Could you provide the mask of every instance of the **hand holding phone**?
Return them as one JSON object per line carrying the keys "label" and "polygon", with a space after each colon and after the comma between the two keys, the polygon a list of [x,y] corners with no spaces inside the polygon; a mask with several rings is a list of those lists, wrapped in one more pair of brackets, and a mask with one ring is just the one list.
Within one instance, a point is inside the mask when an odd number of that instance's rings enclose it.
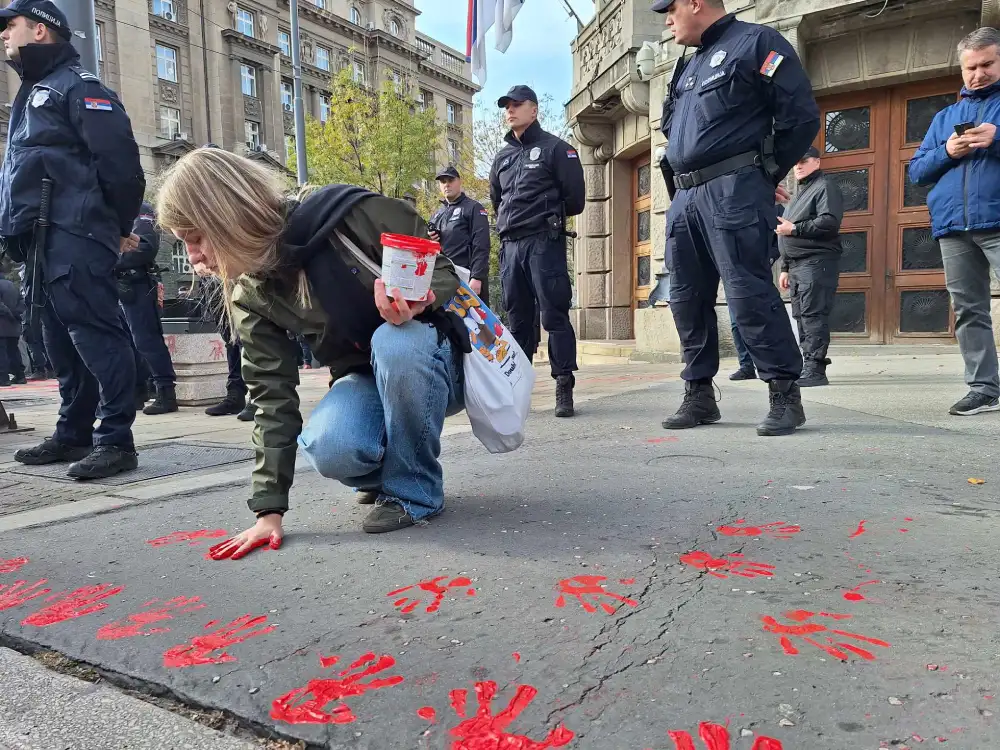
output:
{"label": "hand holding phone", "polygon": [[955,125],[955,134],[960,137],[964,135],[969,130],[973,129],[975,126],[974,122],[966,122]]}

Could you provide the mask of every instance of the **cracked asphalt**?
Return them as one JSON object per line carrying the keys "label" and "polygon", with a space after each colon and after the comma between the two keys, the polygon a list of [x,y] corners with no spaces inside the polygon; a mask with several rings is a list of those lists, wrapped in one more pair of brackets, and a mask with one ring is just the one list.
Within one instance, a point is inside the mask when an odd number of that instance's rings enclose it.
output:
{"label": "cracked asphalt", "polygon": [[[444,439],[449,511],[425,526],[375,538],[359,532],[363,512],[350,491],[307,472],[298,475],[284,548],[221,564],[203,558],[212,538],[154,547],[145,541],[179,531],[240,529],[247,521],[245,485],[187,494],[0,536],[0,559],[30,558],[17,572],[0,574],[0,638],[8,645],[51,648],[152,690],[230,712],[259,732],[331,748],[578,748],[675,750],[668,732],[698,733],[700,723],[727,724],[733,750],[747,750],[763,736],[787,750],[869,750],[943,744],[958,748],[998,748],[997,588],[995,519],[1000,515],[997,432],[977,423],[918,424],[837,403],[835,388],[807,401],[808,427],[792,438],[761,439],[753,432],[767,401],[762,383],[724,387],[723,423],[689,432],[665,433],[658,423],[680,398],[677,382],[587,402],[572,421],[533,415],[527,445],[509,456],[490,456],[466,433]],[[104,584],[125,587],[97,610],[41,627],[21,623],[49,603],[42,597],[18,604],[9,598],[12,582],[44,580],[53,593]],[[496,682],[492,713],[477,722],[477,684]],[[128,616],[170,606],[175,597],[191,598],[169,619],[148,622]],[[136,635],[103,641],[97,631],[112,622],[135,627]],[[435,612],[433,590],[392,591],[438,577],[444,596]],[[512,736],[503,744],[473,744],[491,726]],[[166,651],[208,663],[166,667]]]}

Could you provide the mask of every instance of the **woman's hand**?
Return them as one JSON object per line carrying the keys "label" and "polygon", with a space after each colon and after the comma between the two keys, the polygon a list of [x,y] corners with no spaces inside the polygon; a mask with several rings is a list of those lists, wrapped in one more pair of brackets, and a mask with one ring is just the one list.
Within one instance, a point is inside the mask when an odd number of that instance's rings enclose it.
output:
{"label": "woman's hand", "polygon": [[374,292],[376,304],[383,319],[394,325],[401,325],[411,320],[422,313],[433,304],[436,298],[433,291],[428,291],[427,298],[423,301],[415,301],[407,302],[399,289],[392,290],[392,299],[388,295],[383,279],[376,279]]}
{"label": "woman's hand", "polygon": [[254,550],[267,545],[272,550],[279,549],[283,540],[282,516],[278,514],[271,514],[258,519],[255,525],[238,535],[210,548],[209,555],[213,560],[220,560],[227,559],[238,560]]}

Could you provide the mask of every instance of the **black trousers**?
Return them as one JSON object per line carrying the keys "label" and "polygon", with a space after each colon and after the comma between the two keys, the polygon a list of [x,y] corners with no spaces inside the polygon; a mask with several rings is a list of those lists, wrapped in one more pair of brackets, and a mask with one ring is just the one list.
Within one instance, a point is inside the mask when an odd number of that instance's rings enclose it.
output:
{"label": "black trousers", "polygon": [[145,372],[150,373],[156,385],[163,387],[174,386],[176,378],[169,351],[164,340],[161,320],[159,315],[157,283],[147,275],[123,282],[119,281],[119,292],[123,313],[136,351],[145,364],[141,368],[143,375],[136,378],[138,382],[145,382]]}
{"label": "black trousers", "polygon": [[826,363],[830,341],[830,318],[839,282],[839,263],[837,258],[816,258],[789,261],[789,277],[792,313],[797,323],[803,360]]}
{"label": "black trousers", "polygon": [[19,337],[15,336],[0,337],[0,382],[6,382],[10,379],[21,379],[25,377],[25,372],[23,362],[19,348]]}
{"label": "black trousers", "polygon": [[40,373],[46,370],[52,370],[43,342],[40,319],[36,316],[32,325],[24,324],[22,328],[22,335],[24,339],[28,353],[29,358],[29,362],[32,372]]}

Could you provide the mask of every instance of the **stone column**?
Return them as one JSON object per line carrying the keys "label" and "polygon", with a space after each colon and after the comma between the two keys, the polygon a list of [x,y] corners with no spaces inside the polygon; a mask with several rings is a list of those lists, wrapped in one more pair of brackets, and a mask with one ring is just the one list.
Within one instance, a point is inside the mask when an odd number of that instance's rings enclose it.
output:
{"label": "stone column", "polygon": [[149,9],[146,0],[122,0],[115,3],[117,50],[119,61],[119,78],[118,93],[130,118],[134,135],[143,158],[143,169],[150,175],[155,169],[150,149],[159,143],[157,123],[154,108],[154,90],[156,82],[153,76],[152,47],[148,21]]}

